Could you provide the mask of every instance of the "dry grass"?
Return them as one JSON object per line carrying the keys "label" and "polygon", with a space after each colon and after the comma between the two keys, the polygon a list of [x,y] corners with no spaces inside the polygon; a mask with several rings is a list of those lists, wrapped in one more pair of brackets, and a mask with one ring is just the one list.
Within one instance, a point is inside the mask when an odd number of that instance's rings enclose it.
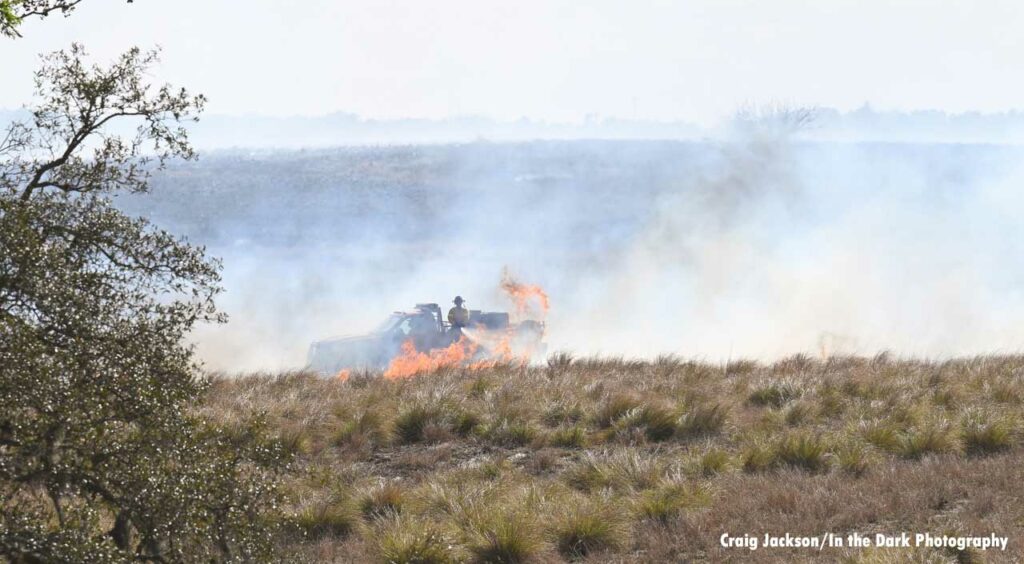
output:
{"label": "dry grass", "polygon": [[[541,367],[500,366],[478,371],[449,369],[396,383],[365,375],[342,382],[299,373],[215,379],[202,413],[228,425],[261,410],[296,459],[289,480],[288,524],[281,539],[294,560],[309,562],[503,562],[720,560],[891,562],[1021,561],[1024,557],[1024,453],[1022,446],[1024,357],[987,357],[935,362],[893,360],[888,357],[815,360],[801,355],[769,365],[739,360],[720,367],[665,356],[650,362],[556,356]],[[958,553],[935,549],[870,550],[826,549],[826,554],[780,549],[727,549],[719,546],[719,535],[781,533],[810,535],[914,531],[1009,536],[1008,552]]]}

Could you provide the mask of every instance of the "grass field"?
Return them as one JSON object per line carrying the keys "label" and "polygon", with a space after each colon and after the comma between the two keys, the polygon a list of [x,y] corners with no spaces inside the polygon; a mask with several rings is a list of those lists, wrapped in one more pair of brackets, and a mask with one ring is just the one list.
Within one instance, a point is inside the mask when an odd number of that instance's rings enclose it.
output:
{"label": "grass field", "polygon": [[[502,366],[475,371],[448,369],[394,382],[361,374],[342,382],[301,373],[216,378],[203,413],[228,425],[261,411],[296,459],[284,485],[289,499],[282,541],[297,561],[323,562],[724,561],[995,562],[1024,560],[1024,450],[1022,446],[1024,356],[984,357],[934,362],[877,357],[819,360],[797,356],[768,365],[744,361],[715,366],[667,357],[648,362],[573,358],[558,354],[541,367]],[[897,549],[750,549],[720,547],[719,536],[769,533],[819,536],[825,533],[911,533],[1009,536],[1006,552],[925,548]]]}

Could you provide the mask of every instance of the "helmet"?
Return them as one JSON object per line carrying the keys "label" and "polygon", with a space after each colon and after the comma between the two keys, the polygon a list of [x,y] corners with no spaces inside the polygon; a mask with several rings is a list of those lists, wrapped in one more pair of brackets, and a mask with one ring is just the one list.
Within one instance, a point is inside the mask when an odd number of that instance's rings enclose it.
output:
{"label": "helmet", "polygon": [[462,304],[465,300],[460,296],[456,296],[454,300],[453,301],[454,304],[458,306]]}

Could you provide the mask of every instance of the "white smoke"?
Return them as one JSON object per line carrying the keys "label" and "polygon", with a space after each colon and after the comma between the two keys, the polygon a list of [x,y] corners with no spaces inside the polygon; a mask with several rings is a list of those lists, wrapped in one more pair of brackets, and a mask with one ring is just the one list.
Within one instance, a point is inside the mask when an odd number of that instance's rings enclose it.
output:
{"label": "white smoke", "polygon": [[[447,149],[458,156],[431,170],[432,193],[380,192],[384,201],[361,217],[337,217],[338,223],[364,221],[357,237],[305,233],[276,248],[243,245],[212,248],[224,257],[226,294],[220,304],[233,318],[227,326],[201,329],[195,336],[201,355],[213,369],[248,370],[301,366],[309,343],[335,334],[364,332],[390,312],[422,302],[447,302],[460,293],[473,309],[510,309],[497,287],[505,265],[525,282],[541,284],[550,296],[549,349],[585,354],[649,357],[668,353],[713,360],[744,357],[766,359],[792,354],[872,354],[885,349],[899,354],[936,356],[1019,351],[1024,340],[1024,271],[1016,261],[1024,249],[1024,227],[1014,215],[1021,205],[1019,149],[980,146],[816,143],[802,141],[789,113],[776,112],[742,120],[723,139],[701,143],[537,143],[508,146],[477,144]],[[594,181],[595,172],[623,183]]]}

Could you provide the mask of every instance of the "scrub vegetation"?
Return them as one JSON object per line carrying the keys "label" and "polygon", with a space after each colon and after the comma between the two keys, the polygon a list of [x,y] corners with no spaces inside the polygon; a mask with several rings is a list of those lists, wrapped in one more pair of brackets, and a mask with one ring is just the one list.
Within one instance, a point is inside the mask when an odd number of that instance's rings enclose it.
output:
{"label": "scrub vegetation", "polygon": [[819,360],[799,355],[770,364],[735,362],[722,366],[664,357],[648,362],[555,355],[546,366],[499,366],[480,370],[448,369],[390,382],[370,372],[341,381],[304,373],[216,376],[199,415],[229,429],[260,413],[295,457],[283,485],[286,499],[279,542],[287,555],[307,562],[477,562],[807,560],[823,557],[805,549],[721,548],[720,535],[927,532],[983,536],[993,533],[1010,538],[1007,552],[950,552],[937,549],[825,549],[829,560],[853,562],[919,562],[1012,561],[1022,559],[1024,452],[1021,447],[1024,357],[977,357],[939,362],[847,357]]}

